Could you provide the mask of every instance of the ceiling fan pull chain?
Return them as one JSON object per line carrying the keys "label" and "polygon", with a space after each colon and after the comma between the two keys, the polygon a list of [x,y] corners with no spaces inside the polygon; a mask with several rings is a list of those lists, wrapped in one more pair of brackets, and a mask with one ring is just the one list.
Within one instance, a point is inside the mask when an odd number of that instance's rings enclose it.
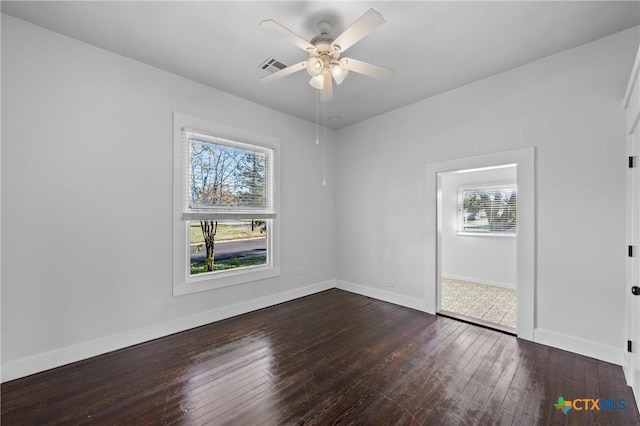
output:
{"label": "ceiling fan pull chain", "polygon": [[327,102],[323,103],[323,156],[323,180],[322,185],[326,187],[326,144],[327,146],[326,139],[326,103]]}
{"label": "ceiling fan pull chain", "polygon": [[319,92],[320,91],[316,90],[316,145],[320,144],[319,143]]}

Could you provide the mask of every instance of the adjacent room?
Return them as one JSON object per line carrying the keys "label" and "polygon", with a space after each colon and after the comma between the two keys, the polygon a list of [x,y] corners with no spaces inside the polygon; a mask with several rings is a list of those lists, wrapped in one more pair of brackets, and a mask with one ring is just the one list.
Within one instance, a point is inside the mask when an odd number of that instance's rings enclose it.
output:
{"label": "adjacent room", "polygon": [[463,2],[453,1],[275,1],[131,2],[2,1],[1,42],[1,420],[3,424],[420,424],[639,424],[640,366],[640,161],[640,1]]}
{"label": "adjacent room", "polygon": [[512,333],[516,331],[517,303],[516,275],[517,227],[517,167],[511,163],[482,169],[470,169],[441,173],[439,190],[441,194],[439,208],[441,250],[438,257],[442,259],[440,279],[440,313]]}

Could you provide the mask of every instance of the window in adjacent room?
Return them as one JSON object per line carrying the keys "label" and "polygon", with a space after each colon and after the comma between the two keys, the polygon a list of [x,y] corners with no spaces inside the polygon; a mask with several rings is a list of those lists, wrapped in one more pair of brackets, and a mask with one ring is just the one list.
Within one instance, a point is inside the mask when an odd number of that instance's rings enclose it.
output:
{"label": "window in adjacent room", "polygon": [[458,233],[487,234],[498,234],[515,235],[517,231],[517,184],[501,184],[497,185],[475,186],[458,187]]}
{"label": "window in adjacent room", "polygon": [[[276,149],[277,141],[199,119],[175,114],[175,136],[179,136],[176,149],[175,176],[176,217],[174,221],[174,270],[174,294],[182,294],[267,278],[278,274],[274,237],[277,233],[276,212]],[[180,239],[184,243],[176,244]]]}

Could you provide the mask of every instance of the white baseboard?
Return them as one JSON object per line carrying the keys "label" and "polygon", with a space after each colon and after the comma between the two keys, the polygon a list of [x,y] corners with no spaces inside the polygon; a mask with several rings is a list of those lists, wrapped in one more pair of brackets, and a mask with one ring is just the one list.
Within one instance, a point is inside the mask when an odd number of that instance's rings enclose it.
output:
{"label": "white baseboard", "polygon": [[425,312],[426,312],[426,302],[423,300],[383,290],[339,280],[336,280],[336,287],[339,289],[391,303]]}
{"label": "white baseboard", "polygon": [[542,329],[534,329],[534,342],[590,357],[621,366],[623,365],[623,349],[621,348],[604,345],[599,343],[570,336]]}
{"label": "white baseboard", "polygon": [[62,348],[9,362],[2,364],[1,381],[5,382],[92,357],[158,338],[204,325],[313,294],[336,287],[334,279],[320,283],[216,309],[131,331]]}
{"label": "white baseboard", "polygon": [[[619,365],[623,365],[623,349],[604,345],[594,342],[541,329],[534,329],[534,342],[594,358],[614,364]],[[336,280],[336,287],[343,290],[395,304],[426,312],[426,301],[370,287],[339,280]]]}
{"label": "white baseboard", "polygon": [[[200,313],[147,327],[70,346],[5,363],[2,366],[1,381],[5,382],[106,353],[232,317],[334,288],[418,310],[426,313],[426,301],[388,291],[339,280],[329,280],[324,282]],[[623,360],[624,356],[623,349],[604,345],[594,342],[541,329],[534,329],[535,342],[598,359],[618,365],[624,365]]]}
{"label": "white baseboard", "polygon": [[443,274],[443,278],[447,278],[455,280],[465,281],[479,284],[496,286],[501,287],[512,289],[516,289],[516,285],[512,283],[507,283],[481,279],[473,277],[467,277],[458,275],[450,274]]}
{"label": "white baseboard", "polygon": [[629,364],[629,353],[625,351],[626,352],[623,352],[622,362],[622,366],[623,372],[626,382],[627,385],[631,387],[632,386],[632,382],[631,373],[628,368]]}
{"label": "white baseboard", "polygon": [[636,402],[636,405],[640,407],[640,394],[636,393],[633,388],[633,384],[635,379],[633,376],[638,374],[637,370],[635,373],[629,369],[629,353],[625,351],[624,354],[623,361],[624,363],[622,367],[627,386],[631,388],[633,395],[634,393],[634,398]]}

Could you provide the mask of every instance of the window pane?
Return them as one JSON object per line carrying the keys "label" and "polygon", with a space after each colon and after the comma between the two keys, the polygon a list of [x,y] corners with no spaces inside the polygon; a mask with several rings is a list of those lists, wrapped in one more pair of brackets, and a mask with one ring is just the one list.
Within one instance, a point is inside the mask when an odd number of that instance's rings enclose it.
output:
{"label": "window pane", "polygon": [[201,141],[192,137],[189,141],[190,155],[189,169],[190,197],[190,208],[209,208],[213,207],[240,208],[267,208],[267,153],[227,145]]}
{"label": "window pane", "polygon": [[268,264],[268,243],[267,234],[270,220],[244,220],[236,221],[227,220],[223,221],[189,221],[190,239],[190,255],[191,275],[263,265]]}
{"label": "window pane", "polygon": [[461,212],[460,223],[460,230],[464,232],[507,233],[517,233],[517,185],[497,185],[493,186],[459,189],[459,212]]}

